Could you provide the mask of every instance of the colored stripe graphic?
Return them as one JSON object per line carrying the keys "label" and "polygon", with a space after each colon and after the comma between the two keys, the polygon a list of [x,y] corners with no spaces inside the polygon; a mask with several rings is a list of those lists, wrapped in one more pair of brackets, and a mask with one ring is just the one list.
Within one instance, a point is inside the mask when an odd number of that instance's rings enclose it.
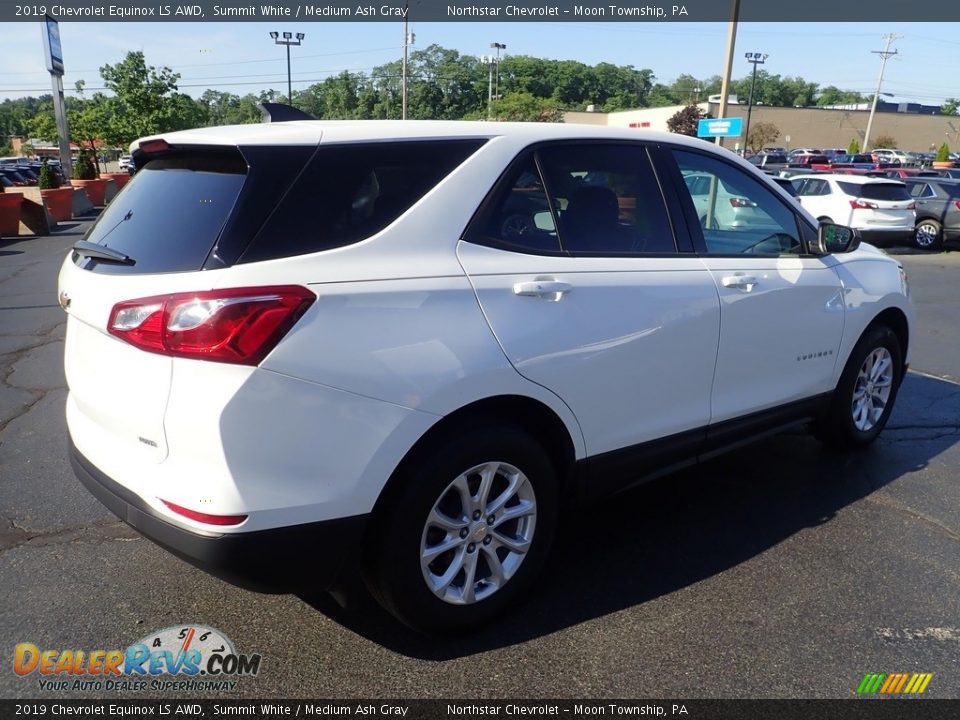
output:
{"label": "colored stripe graphic", "polygon": [[886,674],[882,673],[867,673],[858,687],[857,692],[861,694],[875,694],[886,677]]}
{"label": "colored stripe graphic", "polygon": [[923,694],[933,677],[933,673],[866,673],[857,688],[857,694]]}

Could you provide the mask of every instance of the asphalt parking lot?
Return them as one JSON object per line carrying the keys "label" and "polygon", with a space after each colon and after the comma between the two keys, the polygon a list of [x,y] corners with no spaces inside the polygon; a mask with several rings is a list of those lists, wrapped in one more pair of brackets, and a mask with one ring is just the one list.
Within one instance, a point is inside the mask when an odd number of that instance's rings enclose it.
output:
{"label": "asphalt parking lot", "polygon": [[[199,624],[218,628],[242,651],[262,654],[259,676],[244,679],[225,697],[434,698],[850,698],[866,672],[933,672],[926,696],[960,698],[960,283],[960,251],[933,255],[903,253],[920,319],[911,353],[912,367],[889,427],[869,452],[837,455],[802,433],[777,436],[687,472],[664,478],[573,517],[530,601],[514,614],[473,634],[445,640],[426,640],[401,630],[369,603],[342,608],[328,597],[264,596],[236,589],[181,562],[128,529],[79,486],[68,464],[63,410],[66,394],[62,365],[64,316],[56,301],[56,274],[66,248],[82,235],[83,222],[50,237],[0,242],[0,653],[7,653],[0,679],[1,698],[86,697],[86,693],[40,690],[36,674],[19,678],[10,669],[14,645],[25,642],[52,649],[114,649],[168,626]],[[309,572],[310,555],[337,549],[304,549],[304,572]]]}

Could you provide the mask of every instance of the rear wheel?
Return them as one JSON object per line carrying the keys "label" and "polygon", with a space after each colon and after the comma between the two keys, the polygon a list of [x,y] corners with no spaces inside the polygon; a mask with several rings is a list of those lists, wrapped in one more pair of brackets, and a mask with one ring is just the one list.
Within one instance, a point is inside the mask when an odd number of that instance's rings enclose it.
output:
{"label": "rear wheel", "polygon": [[941,240],[942,226],[936,220],[930,219],[925,219],[918,222],[915,228],[914,237],[914,243],[917,248],[924,250],[935,250],[940,248],[941,244]]}
{"label": "rear wheel", "polygon": [[509,425],[465,433],[441,443],[399,478],[403,485],[376,515],[374,534],[368,545],[365,579],[375,598],[396,617],[414,629],[426,632],[444,632],[484,622],[508,606],[528,588],[544,561],[555,530],[557,513],[556,473],[544,448],[523,430]]}
{"label": "rear wheel", "polygon": [[866,446],[878,436],[885,426],[892,411],[902,375],[902,350],[897,337],[890,328],[884,325],[878,325],[868,329],[855,347],[843,371],[827,412],[815,425],[816,435],[827,444],[842,449],[849,449]]}

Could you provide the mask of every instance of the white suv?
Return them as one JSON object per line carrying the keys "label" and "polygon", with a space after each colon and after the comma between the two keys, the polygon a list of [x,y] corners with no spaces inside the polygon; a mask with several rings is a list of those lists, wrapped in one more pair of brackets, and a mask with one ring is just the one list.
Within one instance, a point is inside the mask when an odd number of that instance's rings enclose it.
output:
{"label": "white suv", "polygon": [[803,207],[815,217],[824,222],[835,222],[859,229],[863,239],[878,245],[889,244],[912,239],[916,220],[916,203],[909,193],[904,183],[891,179],[849,174],[817,174],[792,179]]}
{"label": "white suv", "polygon": [[[65,366],[70,390],[66,408],[74,470],[83,483],[123,520],[180,557],[245,587],[282,592],[326,587],[359,570],[376,597],[403,622],[426,631],[460,627],[488,619],[531,585],[565,509],[790,425],[812,420],[824,440],[845,448],[869,444],[887,423],[906,366],[912,309],[899,263],[859,241],[849,228],[818,224],[770,180],[731,154],[686,136],[571,125],[422,122],[297,122],[177,132],[133,144],[137,173],[68,256],[59,277],[60,301],[68,314]],[[683,181],[693,173],[712,176],[725,191],[711,202],[742,198],[767,218],[762,225],[700,227],[698,206]]]}

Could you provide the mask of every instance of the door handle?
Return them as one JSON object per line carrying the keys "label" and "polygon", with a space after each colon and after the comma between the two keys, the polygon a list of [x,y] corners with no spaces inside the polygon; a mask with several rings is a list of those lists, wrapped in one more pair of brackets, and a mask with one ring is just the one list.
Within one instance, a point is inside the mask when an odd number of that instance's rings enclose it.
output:
{"label": "door handle", "polygon": [[572,290],[572,285],[568,283],[556,280],[536,280],[515,283],[513,287],[514,293],[519,296],[523,296],[540,297],[551,300],[556,301],[560,299],[562,295]]}
{"label": "door handle", "polygon": [[723,286],[729,288],[736,288],[748,291],[752,290],[757,283],[757,279],[755,276],[739,274],[738,275],[726,276],[721,279]]}

